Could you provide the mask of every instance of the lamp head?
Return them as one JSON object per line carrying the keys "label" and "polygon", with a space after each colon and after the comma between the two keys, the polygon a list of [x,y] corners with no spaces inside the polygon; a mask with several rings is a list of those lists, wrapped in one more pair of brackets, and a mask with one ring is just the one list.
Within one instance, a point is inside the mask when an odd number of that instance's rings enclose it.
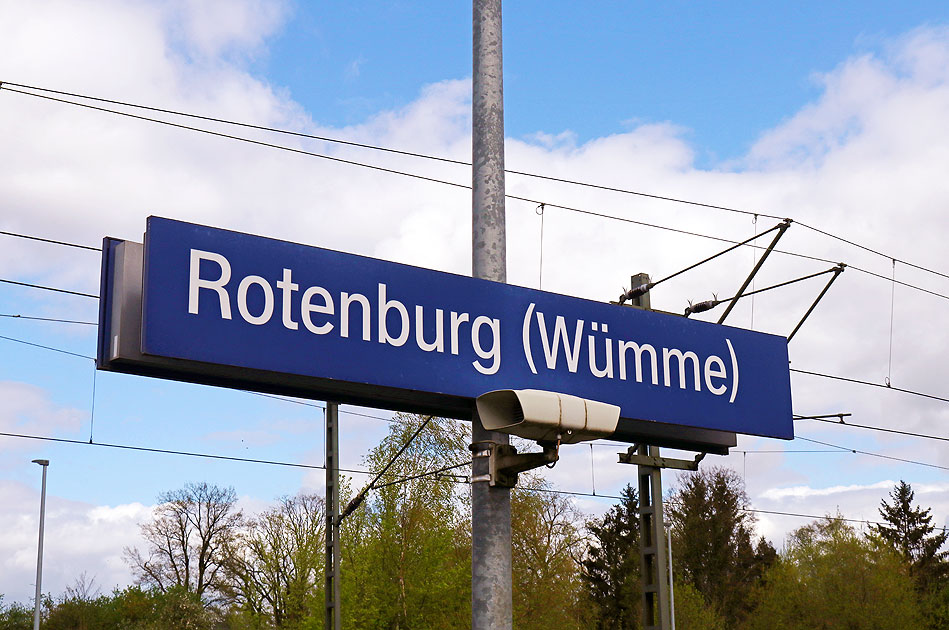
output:
{"label": "lamp head", "polygon": [[31,463],[35,463],[45,467],[49,465],[49,460],[43,459],[36,459],[31,461],[33,462]]}

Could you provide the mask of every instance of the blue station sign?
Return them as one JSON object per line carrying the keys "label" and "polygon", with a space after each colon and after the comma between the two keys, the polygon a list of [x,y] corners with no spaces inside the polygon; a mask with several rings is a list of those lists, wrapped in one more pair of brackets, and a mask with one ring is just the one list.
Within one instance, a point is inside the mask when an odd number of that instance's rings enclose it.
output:
{"label": "blue station sign", "polygon": [[[103,368],[418,411],[469,417],[475,397],[496,389],[542,389],[619,405],[624,420],[719,432],[730,432],[788,439],[793,437],[787,342],[783,337],[431,270],[319,248],[160,218],[149,217],[144,245],[105,239],[99,365]],[[141,265],[140,289],[135,280]]]}

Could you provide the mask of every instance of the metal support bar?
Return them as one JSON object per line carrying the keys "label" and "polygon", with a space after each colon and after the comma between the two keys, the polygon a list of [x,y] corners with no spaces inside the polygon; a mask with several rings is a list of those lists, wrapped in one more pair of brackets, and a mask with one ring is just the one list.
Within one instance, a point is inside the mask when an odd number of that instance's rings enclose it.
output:
{"label": "metal support bar", "polygon": [[618,459],[619,463],[658,468],[666,468],[691,471],[697,471],[699,464],[705,457],[707,453],[700,453],[692,460],[686,460],[653,456],[642,455],[636,453],[637,447],[632,445],[626,453],[618,453]]}
{"label": "metal support bar", "polygon": [[[649,291],[653,285],[648,274],[644,273],[639,273],[631,277],[631,286],[635,288],[630,290],[631,295],[624,295],[630,302],[630,306],[646,310],[651,310],[651,301]],[[620,304],[622,304],[626,301],[621,299]]]}
{"label": "metal support bar", "polygon": [[[639,465],[638,473],[639,485],[639,511],[641,541],[640,546],[640,561],[642,584],[642,630],[670,630],[670,617],[667,574],[667,561],[664,542],[665,536],[662,511],[661,469],[655,466]],[[638,446],[638,455],[645,458],[659,459],[659,447]]]}
{"label": "metal support bar", "polygon": [[740,297],[750,284],[782,236],[791,225],[791,219],[785,219],[783,223],[778,227],[778,231],[774,238],[760,258],[753,269],[731,301],[717,323],[721,324],[732,310]]}
{"label": "metal support bar", "polygon": [[825,286],[788,337],[789,343],[799,329],[800,329],[804,322],[814,310],[834,282],[845,269],[846,267],[845,263],[840,263],[837,267]]}
{"label": "metal support bar", "polygon": [[338,449],[338,403],[327,401],[325,415],[325,462],[326,484],[325,499],[326,503],[325,544],[325,630],[341,630],[340,594],[340,548],[339,533],[341,520],[339,516],[339,472]]}
{"label": "metal support bar", "polygon": [[518,453],[515,446],[509,445],[496,444],[491,442],[479,442],[469,445],[475,457],[488,457],[488,477],[472,478],[473,482],[489,481],[489,485],[493,487],[512,488],[516,486],[519,473],[556,462],[559,458],[559,448],[557,444],[549,443],[539,443],[543,447],[543,452]]}

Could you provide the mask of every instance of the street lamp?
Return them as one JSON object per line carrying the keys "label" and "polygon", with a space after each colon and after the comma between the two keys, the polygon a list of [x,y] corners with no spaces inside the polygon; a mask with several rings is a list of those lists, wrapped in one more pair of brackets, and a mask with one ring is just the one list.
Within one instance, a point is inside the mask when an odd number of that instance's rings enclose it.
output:
{"label": "street lamp", "polygon": [[39,630],[40,622],[40,612],[43,548],[45,516],[46,484],[47,470],[49,460],[41,459],[31,460],[41,466],[43,471],[41,497],[39,527],[39,534],[37,568],[35,597],[34,616],[34,630]]}

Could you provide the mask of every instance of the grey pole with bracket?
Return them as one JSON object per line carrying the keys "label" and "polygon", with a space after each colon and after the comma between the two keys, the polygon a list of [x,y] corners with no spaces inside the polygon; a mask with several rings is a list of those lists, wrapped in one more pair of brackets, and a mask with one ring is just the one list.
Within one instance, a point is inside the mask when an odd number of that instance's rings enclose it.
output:
{"label": "grey pole with bracket", "polygon": [[[506,283],[505,199],[501,0],[473,0],[472,171],[472,276]],[[476,411],[472,419],[473,458],[472,470],[472,630],[508,630],[512,629],[511,524],[510,488],[490,484],[489,457],[493,447],[509,445],[509,436],[484,430]]]}

